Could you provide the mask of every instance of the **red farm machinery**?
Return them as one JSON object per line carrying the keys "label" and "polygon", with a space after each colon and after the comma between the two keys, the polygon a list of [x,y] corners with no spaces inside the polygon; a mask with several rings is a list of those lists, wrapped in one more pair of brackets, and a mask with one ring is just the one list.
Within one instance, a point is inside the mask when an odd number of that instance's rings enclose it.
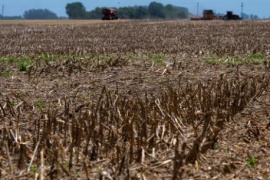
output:
{"label": "red farm machinery", "polygon": [[204,10],[203,12],[203,16],[201,17],[192,17],[191,20],[223,20],[221,19],[226,20],[239,20],[243,19],[238,15],[232,13],[234,12],[230,11],[227,11],[227,14],[223,16],[216,16],[213,10],[209,9],[210,10]]}
{"label": "red farm machinery", "polygon": [[118,18],[118,14],[117,10],[113,9],[106,8],[102,9],[102,13],[103,15],[102,20],[117,20]]}

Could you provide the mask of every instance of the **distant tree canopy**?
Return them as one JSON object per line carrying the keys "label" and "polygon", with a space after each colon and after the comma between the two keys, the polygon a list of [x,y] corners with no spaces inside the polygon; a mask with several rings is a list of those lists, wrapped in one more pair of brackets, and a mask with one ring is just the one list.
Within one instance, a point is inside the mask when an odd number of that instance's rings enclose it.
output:
{"label": "distant tree canopy", "polygon": [[3,17],[2,18],[2,19],[7,20],[19,20],[24,18],[21,16],[5,16]]}
{"label": "distant tree canopy", "polygon": [[23,17],[25,19],[58,19],[57,15],[56,14],[52,12],[47,9],[31,9],[29,10],[24,12]]}
{"label": "distant tree canopy", "polygon": [[166,17],[165,15],[166,11],[165,13],[165,7],[164,9],[163,4],[155,2],[151,2],[148,7],[148,11],[151,18],[161,18],[161,19]]}
{"label": "distant tree canopy", "polygon": [[4,18],[1,14],[0,16],[0,20],[3,20],[1,19],[6,20],[14,20],[23,19],[22,16],[4,16]]}
{"label": "distant tree canopy", "polygon": [[85,19],[87,15],[86,9],[84,5],[80,2],[76,2],[72,3],[68,3],[66,6],[66,12],[70,19]]}
{"label": "distant tree canopy", "polygon": [[102,18],[102,14],[101,11],[102,13],[102,8],[98,7],[93,10],[89,12],[86,12],[86,18],[89,19],[101,19]]}
{"label": "distant tree canopy", "polygon": [[[151,2],[148,6],[133,6],[116,8],[114,8],[118,10],[119,18],[123,17],[133,19],[155,18],[158,19],[174,19],[178,18],[183,19],[188,18],[189,14],[189,12],[187,8],[174,6],[170,4],[164,6],[163,4],[155,2]],[[71,19],[101,19],[102,17],[102,9],[104,8],[98,7],[91,11],[87,12],[83,4],[79,2],[74,2],[76,3],[70,3],[66,5],[66,12],[70,20]]]}
{"label": "distant tree canopy", "polygon": [[258,19],[260,18],[256,15],[252,14],[249,15],[244,13],[240,15],[244,18],[242,19]]}

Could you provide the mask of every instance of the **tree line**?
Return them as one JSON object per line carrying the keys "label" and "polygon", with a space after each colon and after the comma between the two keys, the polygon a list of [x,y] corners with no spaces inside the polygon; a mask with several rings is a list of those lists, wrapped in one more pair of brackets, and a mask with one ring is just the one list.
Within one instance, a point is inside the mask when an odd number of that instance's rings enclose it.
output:
{"label": "tree line", "polygon": [[0,13],[0,19],[10,20],[17,19],[27,19],[31,20],[36,19],[59,19],[59,17],[55,14],[57,13],[54,13],[47,9],[31,9],[26,11],[25,11],[23,15],[24,16],[5,16],[3,17]]}
{"label": "tree line", "polygon": [[58,19],[58,16],[54,13],[47,9],[31,9],[27,11],[25,11],[23,15],[24,19]]}
{"label": "tree line", "polygon": [[[127,7],[113,8],[118,10],[118,15],[120,18],[139,19],[144,19],[148,18],[157,19],[184,19],[189,18],[190,14],[187,8],[175,6],[170,4],[164,5],[160,3],[155,2],[151,2],[148,6],[131,6]],[[72,3],[67,3],[65,9],[69,19],[102,19],[102,7],[98,7],[91,11],[87,11],[84,5],[80,2],[74,2]],[[47,9],[31,9],[24,12],[23,16],[5,16],[3,17],[0,13],[0,19],[61,19],[64,17],[59,17],[53,12]],[[246,19],[259,19],[258,15],[249,15],[244,13],[240,16]]]}
{"label": "tree line", "polygon": [[[170,4],[164,5],[160,3],[155,2],[151,2],[148,6],[131,6],[127,7],[113,8],[118,10],[118,14],[120,18],[139,19],[151,18],[162,19],[175,19],[177,18],[184,19],[189,17],[189,12],[187,8],[183,7],[178,7]],[[70,20],[71,19],[101,19],[102,17],[102,13],[101,13],[103,8],[98,7],[91,11],[86,11],[86,9],[84,5],[80,2],[75,2],[73,3],[68,3],[66,6],[66,12]]]}
{"label": "tree line", "polygon": [[[127,7],[113,8],[118,10],[118,15],[120,18],[139,19],[149,18],[164,19],[174,19],[178,18],[183,19],[189,17],[189,12],[187,8],[182,7],[178,7],[170,4],[164,5],[160,3],[155,2],[151,2],[148,6],[131,6]],[[98,7],[91,11],[87,11],[84,5],[80,2],[75,2],[71,3],[68,3],[65,8],[69,19],[102,19],[102,9],[105,7]],[[18,16],[6,17],[8,16],[2,17],[0,14],[0,18],[7,19],[59,19],[59,17],[53,12],[47,9],[31,9],[24,12],[23,16]]]}

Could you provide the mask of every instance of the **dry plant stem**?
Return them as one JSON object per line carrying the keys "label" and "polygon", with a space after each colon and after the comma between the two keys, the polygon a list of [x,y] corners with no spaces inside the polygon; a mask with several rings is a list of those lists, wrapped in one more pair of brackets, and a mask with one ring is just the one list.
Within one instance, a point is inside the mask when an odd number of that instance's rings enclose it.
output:
{"label": "dry plant stem", "polygon": [[87,180],[91,179],[89,177],[89,175],[87,167],[86,162],[84,162],[83,165],[86,176]]}
{"label": "dry plant stem", "polygon": [[38,141],[34,150],[31,160],[27,169],[28,173],[29,172],[32,165],[34,159],[36,155],[40,141]]}
{"label": "dry plant stem", "polygon": [[6,149],[6,153],[8,160],[11,174],[13,174],[13,166],[12,166],[10,154],[8,144],[7,146],[7,142],[4,143]]}
{"label": "dry plant stem", "polygon": [[22,170],[24,168],[25,160],[26,156],[25,158],[26,150],[26,145],[24,143],[20,143],[19,157],[18,164],[18,169]]}
{"label": "dry plant stem", "polygon": [[40,180],[44,180],[44,152],[45,151],[41,150],[40,155],[41,160],[40,171]]}
{"label": "dry plant stem", "polygon": [[174,150],[175,155],[173,161],[173,173],[172,180],[176,180],[180,178],[181,178],[183,172],[181,168],[184,165],[186,156],[185,152],[187,147],[186,143],[184,142],[182,146],[181,152],[179,152],[180,141],[178,136],[177,138],[177,141],[175,147],[175,152]]}
{"label": "dry plant stem", "polygon": [[199,137],[195,138],[197,139],[193,142],[193,146],[192,148],[188,154],[186,158],[185,163],[190,163],[194,164],[196,160],[198,160],[201,150],[201,146],[206,136],[210,126],[211,120],[211,115],[212,113],[208,111],[204,117],[204,123],[202,133]]}

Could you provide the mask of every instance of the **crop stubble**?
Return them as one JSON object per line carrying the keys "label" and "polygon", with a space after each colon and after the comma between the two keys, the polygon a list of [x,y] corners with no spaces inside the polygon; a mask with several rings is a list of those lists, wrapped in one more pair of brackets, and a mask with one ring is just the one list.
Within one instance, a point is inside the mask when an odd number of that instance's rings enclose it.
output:
{"label": "crop stubble", "polygon": [[[265,157],[269,148],[268,130],[269,126],[269,59],[270,23],[266,21],[213,22],[161,21],[134,21],[110,23],[82,24],[36,23],[7,24],[1,25],[0,38],[1,63],[0,70],[1,91],[0,98],[0,138],[3,145],[0,150],[0,158],[1,178],[24,178],[37,176],[41,178],[105,178],[109,179],[136,178],[142,179],[163,178],[225,178],[242,177],[251,178],[266,177],[269,167]],[[255,157],[259,174],[245,162],[249,156]]]}

